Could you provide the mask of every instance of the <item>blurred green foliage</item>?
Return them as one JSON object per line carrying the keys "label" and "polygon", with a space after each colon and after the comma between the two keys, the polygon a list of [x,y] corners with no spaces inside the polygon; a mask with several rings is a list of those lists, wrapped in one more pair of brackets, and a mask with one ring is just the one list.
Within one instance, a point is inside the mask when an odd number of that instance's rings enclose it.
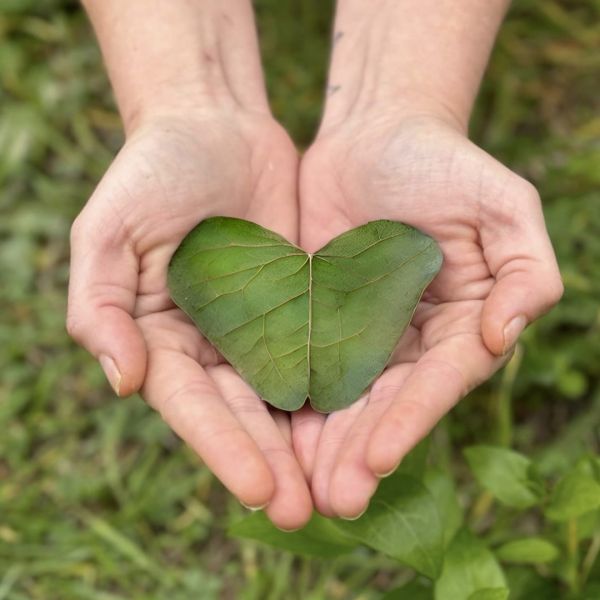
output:
{"label": "blurred green foliage", "polygon": [[[384,557],[363,550],[329,561],[299,558],[246,541],[229,540],[225,527],[243,512],[140,399],[114,399],[94,361],[67,339],[63,326],[68,268],[68,234],[70,225],[123,139],[94,37],[78,4],[68,0],[0,0],[0,432],[0,599],[23,600],[157,598],[217,598],[268,599],[372,598],[413,576]],[[489,496],[480,494],[459,450],[471,443],[510,445],[533,458],[542,476],[557,480],[587,451],[597,452],[600,441],[600,112],[600,2],[596,0],[522,0],[514,5],[500,36],[473,121],[472,136],[479,144],[538,186],[566,286],[565,298],[553,312],[526,331],[520,353],[509,369],[466,399],[438,428],[432,440],[432,459],[459,480],[459,498],[468,511],[471,527],[492,542],[506,543],[511,532],[532,535],[540,527],[535,515],[502,516]],[[326,69],[332,2],[259,0],[256,4],[267,78],[274,111],[303,148],[311,141],[318,122]],[[548,571],[510,567],[506,574],[516,597],[555,599],[565,593],[571,575],[547,577]],[[600,567],[592,544],[600,545],[597,522],[589,519],[579,525],[588,578],[598,579]],[[600,598],[598,586],[583,592],[581,598]]]}

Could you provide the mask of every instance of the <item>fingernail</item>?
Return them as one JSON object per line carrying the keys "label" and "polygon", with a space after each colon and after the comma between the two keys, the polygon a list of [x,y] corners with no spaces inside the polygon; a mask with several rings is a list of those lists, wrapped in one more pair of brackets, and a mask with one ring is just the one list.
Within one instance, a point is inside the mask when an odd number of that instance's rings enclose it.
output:
{"label": "fingernail", "polygon": [[523,315],[519,315],[511,320],[505,327],[503,332],[504,338],[503,354],[506,354],[516,343],[519,336],[527,324],[527,318]]}
{"label": "fingernail", "polygon": [[393,468],[386,472],[382,473],[375,473],[376,477],[377,477],[381,479],[385,478],[391,475],[397,470],[399,466],[401,461],[399,461]]}
{"label": "fingernail", "polygon": [[368,508],[368,504],[358,515],[351,517],[344,516],[340,516],[341,519],[348,521],[353,521],[357,520],[363,516],[367,510]]}
{"label": "fingernail", "polygon": [[283,527],[276,526],[279,530],[285,533],[291,533],[301,530],[299,529],[303,529],[301,527],[289,529],[281,528]]}
{"label": "fingernail", "polygon": [[100,355],[98,360],[111,386],[117,395],[119,395],[120,386],[122,377],[120,372],[117,367],[113,359],[106,355]]}
{"label": "fingernail", "polygon": [[259,511],[262,510],[268,506],[268,502],[265,502],[265,503],[261,505],[255,506],[248,505],[243,502],[240,499],[240,504],[245,508],[253,512]]}

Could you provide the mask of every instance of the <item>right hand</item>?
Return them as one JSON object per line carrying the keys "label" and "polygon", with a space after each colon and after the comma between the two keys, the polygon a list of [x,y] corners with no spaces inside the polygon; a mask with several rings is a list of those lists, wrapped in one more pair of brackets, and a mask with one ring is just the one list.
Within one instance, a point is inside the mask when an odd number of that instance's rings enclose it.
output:
{"label": "right hand", "polygon": [[305,478],[292,451],[289,415],[268,408],[201,335],[194,325],[171,301],[166,280],[169,260],[184,236],[204,218],[215,215],[234,216],[254,221],[295,242],[297,235],[297,204],[296,200],[297,154],[292,142],[269,114],[221,108],[198,114],[161,114],[136,127],[72,227],[71,275],[67,324],[69,333],[100,361],[117,394],[123,397],[140,390],[146,401],[159,412],[172,429],[190,445],[231,492],[246,506],[266,508],[267,515],[280,529],[300,528],[309,518],[313,506]]}
{"label": "right hand", "polygon": [[309,251],[315,251],[336,235],[376,218],[402,221],[425,232],[438,242],[445,258],[442,268],[420,301],[410,324],[385,369],[359,402],[325,417],[306,407],[292,417],[295,451],[312,482],[313,501],[318,510],[327,516],[355,518],[364,511],[382,476],[393,471],[403,458],[464,395],[491,376],[507,361],[522,329],[552,307],[560,299],[563,289],[558,267],[544,223],[540,201],[534,187],[470,142],[458,125],[441,111],[425,116],[421,104],[414,115],[400,113],[392,106],[387,111],[381,106],[347,118],[320,135],[303,158],[300,176],[301,244]]}

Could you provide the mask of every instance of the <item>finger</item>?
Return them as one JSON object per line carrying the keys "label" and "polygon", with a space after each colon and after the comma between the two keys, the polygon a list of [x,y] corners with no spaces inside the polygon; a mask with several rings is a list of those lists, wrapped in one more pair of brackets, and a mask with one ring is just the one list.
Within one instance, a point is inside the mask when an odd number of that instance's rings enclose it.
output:
{"label": "finger", "polygon": [[265,509],[268,516],[277,527],[286,530],[293,530],[302,527],[310,518],[312,510],[312,503],[309,490],[301,468],[297,462],[290,446],[283,437],[279,428],[265,404],[256,394],[235,372],[229,365],[208,368],[208,371],[231,410],[259,448],[269,466],[274,478],[275,488],[269,504]]}
{"label": "finger", "polygon": [[276,409],[271,409],[270,413],[275,423],[279,429],[282,436],[288,446],[292,448],[292,436],[290,416],[287,412],[282,410]]}
{"label": "finger", "polygon": [[401,460],[467,392],[486,379],[501,366],[503,359],[494,357],[486,348],[480,336],[473,334],[465,334],[450,337],[425,353],[403,383],[372,433],[367,449],[367,465],[375,475],[384,476],[396,468]]}
{"label": "finger", "polygon": [[343,442],[342,448],[338,452],[330,477],[329,496],[331,507],[339,516],[349,519],[357,518],[367,509],[370,498],[377,489],[379,479],[367,465],[367,448],[373,432],[413,368],[412,362],[388,367],[373,385],[369,393],[367,402],[361,413],[356,417]]}
{"label": "finger", "polygon": [[269,466],[257,445],[231,412],[215,384],[200,365],[188,355],[169,349],[154,349],[150,348],[148,370],[142,393],[147,402],[158,411],[170,427],[200,456],[207,466],[234,495],[247,507],[264,507],[271,499],[275,490],[275,483]]}
{"label": "finger", "polygon": [[343,448],[344,441],[355,420],[359,417],[367,401],[366,394],[357,401],[347,408],[329,414],[325,423],[319,440],[311,483],[311,489],[314,503],[318,511],[325,516],[330,517],[338,516],[331,504],[329,494],[330,479],[338,454]]}
{"label": "finger", "polygon": [[562,296],[563,286],[555,256],[546,229],[539,197],[533,186],[523,181],[522,194],[516,198],[512,210],[502,209],[502,214],[489,215],[489,224],[482,224],[482,242],[485,258],[496,281],[485,303],[482,316],[482,334],[486,345],[490,351],[501,356],[513,347],[525,326],[549,310]]}
{"label": "finger", "polygon": [[317,449],[320,436],[326,421],[326,415],[315,411],[308,404],[299,410],[291,413],[292,437],[292,441],[295,454],[304,472],[306,478],[309,482],[313,472]]}
{"label": "finger", "polygon": [[70,335],[100,361],[109,381],[118,396],[126,396],[138,390],[142,384],[146,368],[146,346],[140,330],[131,315],[134,309],[137,290],[139,263],[127,240],[126,231],[116,218],[108,221],[92,209],[85,209],[75,222],[71,234],[71,263],[67,320],[67,329]]}

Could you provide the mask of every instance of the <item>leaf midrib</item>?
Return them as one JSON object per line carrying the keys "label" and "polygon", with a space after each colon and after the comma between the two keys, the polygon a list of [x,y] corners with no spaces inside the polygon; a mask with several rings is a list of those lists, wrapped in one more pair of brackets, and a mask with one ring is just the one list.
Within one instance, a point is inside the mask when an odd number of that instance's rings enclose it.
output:
{"label": "leaf midrib", "polygon": [[[223,338],[261,318],[265,319],[266,315],[278,309],[306,293],[308,297],[308,327],[306,345],[307,375],[307,388],[306,393],[307,399],[311,400],[310,390],[311,386],[311,350],[313,315],[313,259],[318,258],[328,262],[327,258],[353,258],[357,255],[347,256],[326,255],[322,256],[318,253],[310,253],[293,244],[288,245],[300,251],[275,258],[260,266],[252,267],[260,272],[267,265],[282,259],[288,259],[303,254],[307,255],[308,269],[308,286],[306,290],[286,300],[271,308],[265,313],[245,322],[219,336]],[[398,271],[414,260],[429,249],[429,245],[391,270],[378,277],[350,290],[335,290],[345,293],[349,293],[366,286],[374,284]],[[276,363],[277,357],[273,357],[268,348],[265,334],[262,338],[269,355],[269,361],[284,383],[289,386]],[[406,232],[401,234],[382,238],[363,249],[359,254],[371,250],[387,240],[397,237],[402,237]],[[338,340],[329,345],[339,344],[358,335],[354,334],[348,338]],[[226,245],[224,248],[239,247],[243,245]],[[269,245],[265,247],[279,246],[279,244]],[[305,262],[299,270],[306,266]],[[215,247],[208,250],[216,250]],[[339,269],[342,265],[336,265]]]}

